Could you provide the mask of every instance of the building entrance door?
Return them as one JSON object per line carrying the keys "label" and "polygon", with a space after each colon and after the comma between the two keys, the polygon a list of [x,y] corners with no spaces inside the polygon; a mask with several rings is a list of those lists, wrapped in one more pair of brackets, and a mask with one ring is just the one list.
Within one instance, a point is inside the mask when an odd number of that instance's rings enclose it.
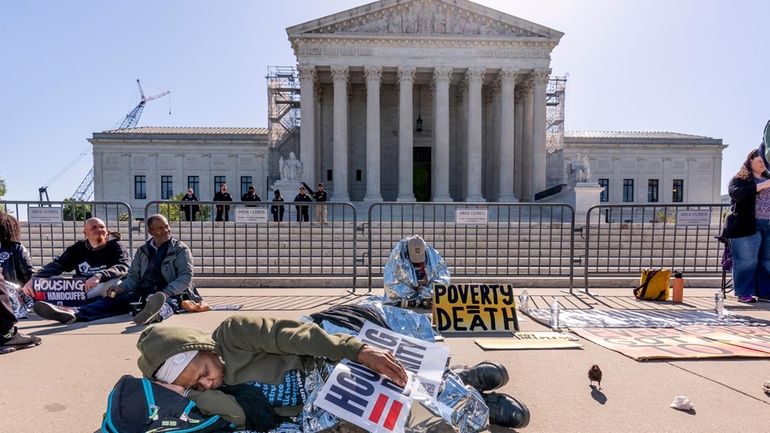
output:
{"label": "building entrance door", "polygon": [[431,201],[431,147],[414,147],[413,154],[414,154],[413,165],[413,191],[416,201]]}

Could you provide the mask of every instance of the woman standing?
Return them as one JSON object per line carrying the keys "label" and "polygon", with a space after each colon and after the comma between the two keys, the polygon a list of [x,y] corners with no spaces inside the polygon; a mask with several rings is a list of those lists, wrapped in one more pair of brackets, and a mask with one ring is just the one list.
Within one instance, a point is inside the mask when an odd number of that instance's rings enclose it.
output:
{"label": "woman standing", "polygon": [[755,296],[758,284],[757,275],[760,268],[770,274],[770,189],[770,175],[758,150],[753,150],[749,154],[738,172],[731,180],[728,188],[731,201],[731,210],[726,217],[725,226],[722,236],[728,239],[733,258],[733,277],[735,292],[739,302],[746,303],[756,302]]}

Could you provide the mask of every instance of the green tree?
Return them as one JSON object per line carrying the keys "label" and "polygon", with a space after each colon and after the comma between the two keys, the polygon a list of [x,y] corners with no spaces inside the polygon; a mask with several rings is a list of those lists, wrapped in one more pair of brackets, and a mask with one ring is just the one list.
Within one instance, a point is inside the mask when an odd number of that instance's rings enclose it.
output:
{"label": "green tree", "polygon": [[67,204],[63,204],[63,221],[84,221],[89,218],[91,218],[93,209],[91,205],[81,200],[75,200],[70,198],[62,200]]}
{"label": "green tree", "polygon": [[0,198],[4,197],[7,192],[7,187],[4,178],[0,178]]}

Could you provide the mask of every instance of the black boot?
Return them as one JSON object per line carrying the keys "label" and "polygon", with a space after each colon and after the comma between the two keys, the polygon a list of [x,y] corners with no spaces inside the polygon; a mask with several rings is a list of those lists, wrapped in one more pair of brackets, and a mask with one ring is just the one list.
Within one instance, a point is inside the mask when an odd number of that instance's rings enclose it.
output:
{"label": "black boot", "polygon": [[506,368],[500,363],[488,361],[484,361],[472,367],[462,369],[455,372],[467,386],[469,385],[481,392],[489,391],[497,389],[505,385],[509,381],[509,376]]}
{"label": "black boot", "polygon": [[489,423],[496,425],[509,428],[522,428],[527,426],[530,420],[530,412],[526,406],[508,394],[495,393],[484,394],[485,402],[489,409]]}
{"label": "black boot", "polygon": [[0,354],[9,353],[17,350],[34,347],[41,343],[41,338],[34,336],[29,336],[19,333],[14,326],[12,331],[6,336],[0,336]]}

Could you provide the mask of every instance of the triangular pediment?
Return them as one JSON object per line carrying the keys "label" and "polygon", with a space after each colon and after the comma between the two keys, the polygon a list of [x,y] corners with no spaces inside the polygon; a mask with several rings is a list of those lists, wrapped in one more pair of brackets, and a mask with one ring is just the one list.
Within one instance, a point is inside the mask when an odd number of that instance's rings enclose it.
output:
{"label": "triangular pediment", "polygon": [[543,38],[558,42],[563,33],[487,7],[465,0],[382,0],[294,26],[287,29],[290,39],[306,35],[375,35],[386,36],[390,35],[433,36],[484,36],[514,38]]}

